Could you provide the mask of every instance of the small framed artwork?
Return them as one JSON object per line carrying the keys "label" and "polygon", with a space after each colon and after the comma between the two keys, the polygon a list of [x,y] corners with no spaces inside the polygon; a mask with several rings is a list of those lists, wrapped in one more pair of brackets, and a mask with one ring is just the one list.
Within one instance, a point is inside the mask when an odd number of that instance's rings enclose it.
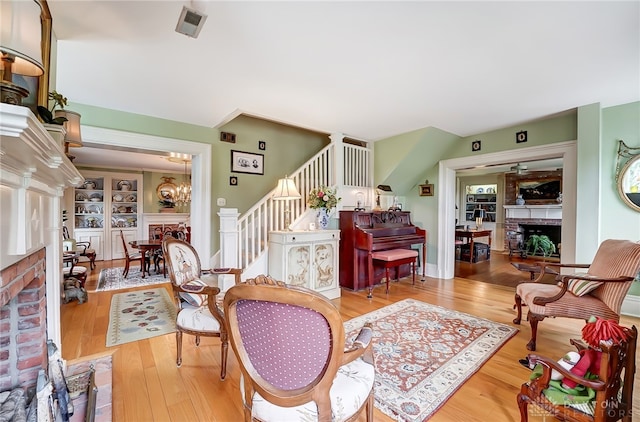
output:
{"label": "small framed artwork", "polygon": [[472,142],[472,151],[476,152],[481,150],[481,142],[480,140],[476,140]]}
{"label": "small framed artwork", "polygon": [[246,152],[231,150],[231,172],[264,175],[264,155]]}
{"label": "small framed artwork", "polygon": [[237,186],[238,184],[238,180],[237,176],[230,176],[229,182],[231,186]]}
{"label": "small framed artwork", "polygon": [[259,150],[263,150],[262,151],[266,150],[266,141],[260,140],[262,141],[258,141],[258,146]]}
{"label": "small framed artwork", "polygon": [[522,143],[527,142],[527,131],[521,131],[516,133],[516,143]]}
{"label": "small framed artwork", "polygon": [[433,196],[434,194],[434,185],[432,184],[421,184],[423,185],[419,185],[420,189],[420,196]]}

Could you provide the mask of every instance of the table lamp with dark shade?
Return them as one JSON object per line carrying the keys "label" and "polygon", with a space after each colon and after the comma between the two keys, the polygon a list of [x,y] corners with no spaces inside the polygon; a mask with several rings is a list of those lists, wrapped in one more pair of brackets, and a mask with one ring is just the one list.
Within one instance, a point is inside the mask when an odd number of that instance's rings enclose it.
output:
{"label": "table lamp with dark shade", "polygon": [[485,216],[485,212],[484,209],[476,208],[478,209],[474,209],[474,216],[476,223],[476,229],[479,230],[482,228],[482,223]]}

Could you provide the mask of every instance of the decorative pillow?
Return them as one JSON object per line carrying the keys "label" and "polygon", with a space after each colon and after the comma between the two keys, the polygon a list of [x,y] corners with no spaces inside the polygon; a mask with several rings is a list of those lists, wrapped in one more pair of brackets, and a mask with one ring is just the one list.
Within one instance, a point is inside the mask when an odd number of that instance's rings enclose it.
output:
{"label": "decorative pillow", "polygon": [[[604,283],[600,281],[585,280],[583,279],[568,279],[568,290],[577,296],[583,296],[589,293]],[[576,273],[575,276],[586,277],[591,277],[586,273]]]}

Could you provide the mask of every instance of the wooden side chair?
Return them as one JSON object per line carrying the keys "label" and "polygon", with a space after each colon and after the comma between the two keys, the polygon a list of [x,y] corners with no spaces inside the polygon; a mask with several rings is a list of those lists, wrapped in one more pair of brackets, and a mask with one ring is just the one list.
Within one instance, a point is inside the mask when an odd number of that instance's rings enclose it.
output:
{"label": "wooden side chair", "polygon": [[91,248],[91,242],[87,241],[77,241],[71,238],[67,227],[63,225],[63,244],[68,251],[75,252],[80,257],[85,257],[89,262],[91,270],[95,269],[96,252],[95,249]]}
{"label": "wooden side chair", "polygon": [[[619,345],[599,344],[601,352],[598,378],[594,380],[575,375],[560,365],[553,359],[532,354],[528,356],[529,362],[541,364],[543,372],[541,376],[523,384],[517,398],[522,422],[528,422],[528,405],[532,403],[561,420],[579,422],[632,421],[633,388],[635,371],[635,360],[637,337],[637,330],[634,325],[629,331],[631,338]],[[579,384],[595,390],[595,400],[584,403],[577,403],[569,398],[563,404],[554,404],[545,393],[550,385],[552,370],[558,371],[564,378],[569,378]],[[571,340],[571,344],[575,345],[579,351],[589,347],[578,340]]]}
{"label": "wooden side chair", "polygon": [[194,335],[197,347],[201,336],[221,337],[221,379],[225,380],[228,350],[228,339],[224,313],[222,307],[222,297],[218,283],[218,276],[223,275],[233,275],[235,284],[240,283],[241,269],[229,268],[206,270],[201,268],[200,260],[197,253],[193,247],[185,241],[164,235],[162,244],[163,256],[169,270],[169,275],[177,308],[176,326],[177,366],[180,367],[182,362],[182,339],[183,333]]}
{"label": "wooden side chair", "polygon": [[352,345],[345,349],[345,332],[340,313],[332,303],[323,296],[306,288],[290,286],[263,276],[229,288],[224,298],[224,308],[227,321],[230,342],[241,368],[240,392],[244,403],[245,421],[259,420],[263,422],[298,421],[354,421],[362,411],[366,409],[366,421],[373,421],[373,389],[375,372],[371,347],[372,329],[368,324],[362,329]]}
{"label": "wooden side chair", "polygon": [[144,256],[139,252],[130,252],[125,238],[121,229],[120,231],[120,237],[123,245],[123,249],[125,257],[125,266],[123,272],[123,276],[126,278],[128,274],[131,262],[141,261],[141,272],[146,264],[146,266],[150,265],[150,260],[148,256]]}
{"label": "wooden side chair", "polygon": [[[548,317],[561,317],[587,320],[592,316],[619,321],[622,303],[633,281],[640,273],[640,244],[627,240],[616,240],[610,239],[602,242],[591,264],[562,264],[540,263],[541,269],[539,277],[532,282],[519,284],[516,289],[514,306],[517,310],[517,317],[512,321],[516,324],[520,324],[523,304],[528,305],[529,309],[527,317],[531,326],[531,338],[527,346],[528,350],[534,351],[536,347],[537,327],[539,322]],[[560,283],[552,285],[537,282],[547,273],[546,268],[550,266],[561,268],[585,268],[589,270],[585,273],[558,276]]]}

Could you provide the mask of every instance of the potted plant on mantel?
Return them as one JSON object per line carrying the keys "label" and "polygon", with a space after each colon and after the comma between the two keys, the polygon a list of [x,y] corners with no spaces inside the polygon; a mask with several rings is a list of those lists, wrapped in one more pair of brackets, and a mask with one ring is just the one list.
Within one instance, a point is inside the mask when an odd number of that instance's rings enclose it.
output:
{"label": "potted plant on mantel", "polygon": [[39,116],[42,121],[45,128],[53,138],[59,145],[64,146],[64,140],[66,132],[63,126],[67,119],[68,118],[62,116],[54,117],[54,112],[57,106],[63,109],[67,104],[67,98],[54,90],[48,94],[48,99],[53,102],[51,109],[40,105],[37,108]]}

